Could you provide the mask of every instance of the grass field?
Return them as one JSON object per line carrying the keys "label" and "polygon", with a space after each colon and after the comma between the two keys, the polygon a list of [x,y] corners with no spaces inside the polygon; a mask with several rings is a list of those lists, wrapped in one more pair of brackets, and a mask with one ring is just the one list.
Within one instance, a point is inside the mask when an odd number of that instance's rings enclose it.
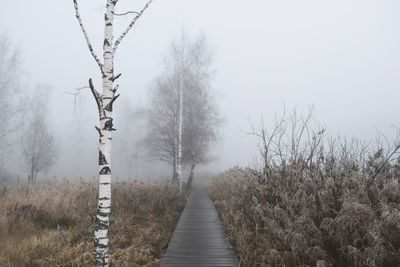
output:
{"label": "grass field", "polygon": [[[97,184],[81,182],[72,184],[66,182],[49,184],[0,186],[0,266],[93,266],[93,230],[97,201]],[[148,184],[136,182],[128,183],[119,182],[113,184],[112,193],[113,197],[110,230],[110,266],[158,266],[165,251],[181,212],[185,204],[186,196],[180,193],[175,187],[159,184]]]}

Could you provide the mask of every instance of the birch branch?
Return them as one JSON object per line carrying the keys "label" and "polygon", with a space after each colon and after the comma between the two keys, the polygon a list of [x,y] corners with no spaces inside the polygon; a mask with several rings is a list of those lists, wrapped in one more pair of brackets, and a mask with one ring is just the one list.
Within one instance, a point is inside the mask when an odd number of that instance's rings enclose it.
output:
{"label": "birch branch", "polygon": [[[113,55],[115,55],[117,49],[122,40],[130,30],[135,24],[139,18],[143,15],[144,11],[148,8],[153,1],[154,0],[149,0],[145,6],[143,8],[132,21],[128,26],[127,28],[121,35],[117,40],[114,45],[113,50]],[[73,0],[75,1],[77,0]]]}
{"label": "birch branch", "polygon": [[87,45],[90,52],[97,63],[102,73],[103,73],[102,65],[103,67],[103,65],[98,57],[95,52],[89,38],[85,28],[82,21],[79,11],[78,7],[77,0],[73,0],[74,4],[75,11],[76,13],[76,17],[78,21],[82,31],[86,40]]}
{"label": "birch branch", "polygon": [[98,92],[94,87],[92,80],[93,79],[89,79],[89,85],[92,93],[95,99],[98,109],[99,113],[99,117],[100,119],[104,117],[103,115],[104,111],[103,110],[101,101],[102,101],[100,96]]}
{"label": "birch branch", "polygon": [[74,93],[69,92],[65,92],[63,93],[68,94],[74,96],[74,112],[76,112],[77,100],[80,94],[80,91],[84,89],[88,89],[90,87],[86,86],[84,86],[82,87],[76,88]]}
{"label": "birch branch", "polygon": [[128,11],[124,13],[114,13],[115,16],[122,16],[130,14],[135,14],[139,15],[139,12],[133,11]]}
{"label": "birch branch", "polygon": [[112,80],[113,82],[119,78],[122,74],[120,72],[119,74],[112,78]]}

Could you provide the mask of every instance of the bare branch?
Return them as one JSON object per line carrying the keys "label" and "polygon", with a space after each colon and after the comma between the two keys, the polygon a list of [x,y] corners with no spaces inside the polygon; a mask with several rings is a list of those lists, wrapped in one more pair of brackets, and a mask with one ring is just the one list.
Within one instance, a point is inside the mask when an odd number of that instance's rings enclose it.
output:
{"label": "bare branch", "polygon": [[130,14],[135,14],[139,15],[139,12],[133,11],[128,11],[124,13],[114,13],[115,16],[122,16]]}
{"label": "bare branch", "polygon": [[113,82],[119,78],[121,78],[119,77],[123,74],[120,73],[119,74],[112,78],[112,80]]}
{"label": "bare branch", "polygon": [[82,87],[76,88],[74,93],[68,92],[64,92],[64,94],[66,94],[74,96],[74,112],[76,112],[77,100],[81,90],[90,88],[88,86],[84,86]]}
{"label": "bare branch", "polygon": [[[386,165],[390,163],[394,155],[398,154],[400,150],[400,139],[399,141],[400,134],[400,130],[398,130],[396,139],[394,142],[392,152],[389,154],[387,154],[384,161],[376,171],[375,173],[370,179],[367,183],[366,188],[365,186],[364,193],[370,187],[375,180],[376,178],[381,172]],[[388,150],[390,149],[390,145],[388,139],[382,133],[380,137],[383,137],[386,141],[388,146]],[[383,148],[382,148],[378,151],[383,151]]]}
{"label": "bare branch", "polygon": [[127,28],[121,35],[117,40],[114,45],[113,50],[113,55],[115,55],[117,49],[122,40],[130,30],[135,24],[139,18],[143,15],[144,11],[148,8],[153,1],[154,0],[149,0],[145,6],[143,8],[132,21],[128,26]]}
{"label": "bare branch", "polygon": [[95,52],[89,38],[85,28],[82,21],[79,11],[78,7],[77,0],[73,0],[74,4],[75,11],[76,13],[76,17],[78,21],[82,31],[86,40],[87,45],[90,52],[97,63],[102,73],[103,73],[103,65],[98,57]]}
{"label": "bare branch", "polygon": [[382,164],[377,170],[375,173],[368,182],[365,188],[364,192],[369,188],[374,181],[375,179],[382,170],[389,162],[393,156],[397,153],[398,153],[399,149],[400,149],[400,145],[397,145],[394,150],[393,150],[389,156],[387,156],[385,160]]}
{"label": "bare branch", "polygon": [[102,101],[100,96],[98,92],[94,87],[92,80],[93,79],[89,79],[89,85],[92,93],[94,97],[98,108],[99,114],[99,118],[103,118],[104,116],[104,111],[102,107]]}

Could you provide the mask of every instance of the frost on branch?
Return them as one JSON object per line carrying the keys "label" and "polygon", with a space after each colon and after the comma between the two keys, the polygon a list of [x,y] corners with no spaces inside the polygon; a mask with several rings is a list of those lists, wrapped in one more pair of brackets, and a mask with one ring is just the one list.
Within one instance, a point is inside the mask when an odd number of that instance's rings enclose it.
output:
{"label": "frost on branch", "polygon": [[[400,161],[391,161],[382,167],[390,153],[396,149],[397,143],[389,150],[377,145],[378,154],[368,149],[362,142],[343,138],[327,139],[320,137],[320,128],[305,116],[300,119],[293,114],[289,119],[285,118],[282,124],[280,119],[272,131],[255,131],[261,139],[260,145],[263,164],[259,170],[251,169],[234,168],[220,175],[210,188],[210,192],[222,220],[243,264],[249,266],[398,266],[400,262],[400,188],[399,180]],[[376,176],[375,181],[364,191],[372,176]]]}

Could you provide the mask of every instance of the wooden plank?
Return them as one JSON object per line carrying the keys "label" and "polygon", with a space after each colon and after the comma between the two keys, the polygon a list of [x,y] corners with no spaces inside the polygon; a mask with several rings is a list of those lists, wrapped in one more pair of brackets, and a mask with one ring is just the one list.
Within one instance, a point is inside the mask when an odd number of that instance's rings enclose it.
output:
{"label": "wooden plank", "polygon": [[195,185],[189,198],[175,230],[172,238],[170,242],[166,253],[161,263],[161,267],[178,266],[224,266],[228,267],[239,266],[237,258],[226,237],[225,231],[219,219],[218,215],[205,187],[200,185]]}

